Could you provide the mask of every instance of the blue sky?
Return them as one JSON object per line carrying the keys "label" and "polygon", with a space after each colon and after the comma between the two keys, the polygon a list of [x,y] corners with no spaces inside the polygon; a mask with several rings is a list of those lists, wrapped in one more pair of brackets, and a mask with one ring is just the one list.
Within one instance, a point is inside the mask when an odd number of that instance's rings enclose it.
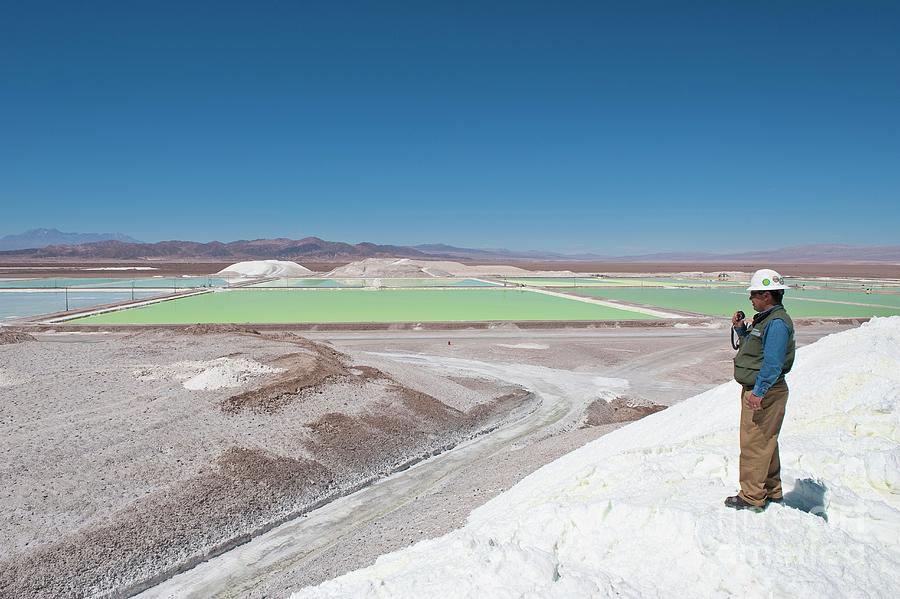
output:
{"label": "blue sky", "polygon": [[149,242],[165,239],[222,240],[283,236],[406,244],[441,242],[464,246],[626,254],[664,250],[738,251],[808,243],[890,244],[900,241],[900,8],[898,2],[629,2],[62,2],[6,3],[0,30],[0,235],[43,226],[83,232],[118,231]]}

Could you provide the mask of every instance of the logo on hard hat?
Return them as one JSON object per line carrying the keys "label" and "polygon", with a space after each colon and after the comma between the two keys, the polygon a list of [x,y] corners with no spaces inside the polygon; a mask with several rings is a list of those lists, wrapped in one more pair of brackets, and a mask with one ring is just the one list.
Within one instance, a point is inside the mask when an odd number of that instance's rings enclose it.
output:
{"label": "logo on hard hat", "polygon": [[770,284],[770,280],[767,278],[762,280],[762,285],[767,286]]}

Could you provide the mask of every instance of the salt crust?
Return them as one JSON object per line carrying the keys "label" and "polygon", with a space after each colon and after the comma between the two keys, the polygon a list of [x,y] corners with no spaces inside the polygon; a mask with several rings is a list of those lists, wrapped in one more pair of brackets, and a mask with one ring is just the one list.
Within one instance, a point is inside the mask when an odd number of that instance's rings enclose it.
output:
{"label": "salt crust", "polygon": [[252,360],[241,358],[222,357],[214,360],[204,361],[184,361],[165,366],[157,366],[140,369],[133,372],[134,376],[141,381],[151,381],[172,379],[181,381],[184,388],[191,390],[212,390],[239,387],[254,377],[284,372],[283,368],[271,367]]}
{"label": "salt crust", "polygon": [[506,348],[515,349],[547,350],[549,346],[544,344],[534,343],[526,343],[510,344],[498,343],[497,346]]}
{"label": "salt crust", "polygon": [[20,381],[8,372],[0,368],[0,387],[9,387],[14,386],[20,383]]}
{"label": "salt crust", "polygon": [[822,506],[828,518],[773,504],[762,514],[725,509],[722,499],[735,491],[738,477],[739,386],[727,383],[605,436],[545,466],[472,513],[463,529],[379,558],[374,565],[294,594],[295,599],[334,597],[500,597],[821,596],[900,597],[900,317],[874,319],[858,328],[832,335],[798,351],[795,369],[789,376],[791,394],[781,439],[782,475],[789,495],[798,479],[818,479],[827,489]]}

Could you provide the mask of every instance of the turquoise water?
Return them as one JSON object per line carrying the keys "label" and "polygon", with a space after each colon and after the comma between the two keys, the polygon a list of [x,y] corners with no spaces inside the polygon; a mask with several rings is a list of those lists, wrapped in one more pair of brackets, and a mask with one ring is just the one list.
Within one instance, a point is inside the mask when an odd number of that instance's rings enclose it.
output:
{"label": "turquoise water", "polygon": [[228,279],[217,277],[153,277],[124,279],[123,278],[42,278],[20,279],[0,279],[0,288],[9,289],[38,289],[57,288],[82,289],[115,288],[131,289],[132,285],[135,289],[144,288],[177,289],[226,286],[230,283]]}
{"label": "turquoise water", "polygon": [[[25,291],[0,292],[0,320],[4,320],[27,317],[64,311],[66,307],[66,294],[65,290],[55,291],[29,292]],[[68,304],[70,310],[78,309],[130,300],[132,296],[130,291],[70,291],[68,293]],[[144,299],[160,295],[160,292],[146,291],[137,291],[133,294],[135,299]]]}
{"label": "turquoise water", "polygon": [[732,281],[721,281],[717,279],[658,277],[511,277],[502,279],[510,283],[529,286],[550,287],[658,287],[673,286],[696,287],[734,287],[742,284]]}

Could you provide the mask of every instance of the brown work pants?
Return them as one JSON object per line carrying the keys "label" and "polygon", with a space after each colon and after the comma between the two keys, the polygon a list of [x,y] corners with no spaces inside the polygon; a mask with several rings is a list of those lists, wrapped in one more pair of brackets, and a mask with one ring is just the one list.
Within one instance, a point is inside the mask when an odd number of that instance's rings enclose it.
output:
{"label": "brown work pants", "polygon": [[747,400],[753,388],[743,388],[741,399],[742,407],[740,425],[740,495],[746,502],[756,506],[764,506],[767,499],[777,499],[783,496],[780,475],[780,463],[778,443],[778,437],[783,422],[788,394],[788,385],[781,379],[774,384],[762,399],[762,409],[754,411],[748,407]]}

